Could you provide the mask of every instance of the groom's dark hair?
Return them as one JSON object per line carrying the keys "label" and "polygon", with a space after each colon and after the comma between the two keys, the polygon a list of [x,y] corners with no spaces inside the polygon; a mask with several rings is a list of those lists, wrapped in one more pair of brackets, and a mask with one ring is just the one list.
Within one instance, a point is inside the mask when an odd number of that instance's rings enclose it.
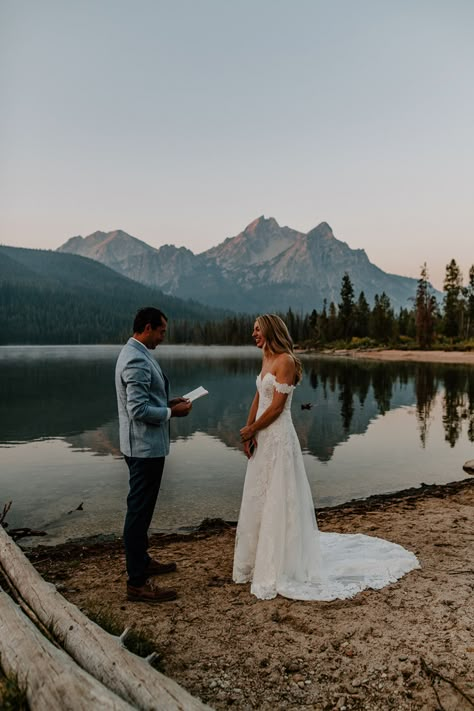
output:
{"label": "groom's dark hair", "polygon": [[133,324],[133,333],[142,333],[145,329],[146,325],[149,323],[153,329],[161,326],[163,319],[166,323],[168,321],[167,316],[160,310],[154,307],[145,307],[139,309],[135,316]]}

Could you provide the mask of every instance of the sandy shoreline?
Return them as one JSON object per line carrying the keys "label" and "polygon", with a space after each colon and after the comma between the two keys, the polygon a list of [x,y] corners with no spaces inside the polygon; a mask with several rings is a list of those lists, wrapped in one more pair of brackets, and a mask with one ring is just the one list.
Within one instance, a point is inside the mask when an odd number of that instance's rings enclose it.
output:
{"label": "sandy shoreline", "polygon": [[257,601],[249,592],[249,587],[232,584],[231,575],[235,527],[222,522],[189,536],[165,535],[152,537],[152,554],[164,560],[177,560],[179,571],[158,582],[178,588],[179,600],[157,606],[129,603],[124,599],[125,575],[121,542],[68,544],[29,551],[30,559],[45,577],[58,585],[65,596],[84,610],[111,612],[124,626],[135,625],[156,640],[165,673],[216,709],[285,709],[426,710],[462,711],[473,707],[467,697],[474,703],[474,477],[450,484],[429,486],[348,503],[318,512],[320,529],[351,533],[358,532],[390,539],[415,552],[422,566],[381,591],[364,591],[351,600],[327,603],[291,601],[280,597],[270,601]]}
{"label": "sandy shoreline", "polygon": [[474,365],[474,351],[428,351],[406,350],[375,349],[369,350],[347,349],[337,350],[317,352],[326,355],[359,359],[364,359],[388,361],[404,361]]}

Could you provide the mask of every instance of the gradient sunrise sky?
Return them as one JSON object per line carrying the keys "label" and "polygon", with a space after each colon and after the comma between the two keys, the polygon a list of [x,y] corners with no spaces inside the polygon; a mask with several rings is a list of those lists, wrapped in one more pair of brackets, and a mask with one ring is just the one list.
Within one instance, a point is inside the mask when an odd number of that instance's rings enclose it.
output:
{"label": "gradient sunrise sky", "polygon": [[5,244],[54,249],[74,235],[120,228],[156,247],[168,242],[200,252],[236,234],[260,214],[306,233],[323,220],[352,248],[365,248],[370,260],[386,271],[417,277],[425,260],[434,286],[442,287],[445,264],[454,257],[466,275],[474,259],[474,0],[83,0],[0,0],[1,194],[0,241]]}

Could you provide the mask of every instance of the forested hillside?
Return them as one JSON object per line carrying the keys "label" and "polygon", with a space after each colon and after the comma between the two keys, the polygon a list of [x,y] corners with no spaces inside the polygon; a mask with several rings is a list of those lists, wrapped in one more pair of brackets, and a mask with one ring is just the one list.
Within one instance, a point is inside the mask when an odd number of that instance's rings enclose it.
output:
{"label": "forested hillside", "polygon": [[165,295],[161,291],[141,285],[90,259],[65,253],[0,246],[0,344],[31,344],[120,343],[129,335],[134,313],[143,305],[154,305],[162,309],[170,319],[170,337],[173,338],[173,321],[185,321],[190,323],[224,317],[226,312],[204,307],[197,303]]}

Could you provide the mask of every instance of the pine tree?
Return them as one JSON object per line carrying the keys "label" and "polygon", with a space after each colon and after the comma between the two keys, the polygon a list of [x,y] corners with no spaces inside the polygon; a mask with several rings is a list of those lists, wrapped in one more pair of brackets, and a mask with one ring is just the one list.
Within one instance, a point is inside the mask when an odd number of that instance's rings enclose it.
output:
{"label": "pine tree", "polygon": [[446,270],[444,284],[445,297],[444,298],[444,334],[450,338],[457,338],[462,335],[462,328],[464,305],[461,270],[453,258],[450,263],[446,266]]}
{"label": "pine tree", "polygon": [[428,277],[427,266],[425,262],[421,269],[420,277],[418,281],[415,304],[416,338],[421,349],[426,349],[431,347],[433,341],[437,304],[436,299],[432,292]]}
{"label": "pine tree", "polygon": [[327,312],[327,301],[325,298],[323,301],[323,308],[320,315],[318,317],[318,331],[320,340],[322,344],[326,343],[329,339],[329,324]]}
{"label": "pine tree", "polygon": [[416,338],[416,309],[411,310],[401,307],[398,318],[398,329],[400,336],[405,336],[411,338]]}
{"label": "pine tree", "polygon": [[361,291],[355,308],[355,322],[354,335],[361,337],[366,337],[369,333],[370,311],[370,307],[365,296],[364,291]]}
{"label": "pine tree", "polygon": [[338,336],[338,321],[337,308],[332,300],[329,307],[329,311],[327,327],[327,337],[329,342],[336,340]]}
{"label": "pine tree", "polygon": [[470,267],[469,276],[469,282],[466,291],[466,328],[465,330],[467,339],[474,337],[474,264]]}
{"label": "pine tree", "polygon": [[380,342],[388,344],[393,339],[394,325],[394,315],[389,297],[384,291],[380,296],[377,293],[374,298],[374,307],[371,316],[371,334],[374,339]]}
{"label": "pine tree", "polygon": [[345,340],[350,339],[353,333],[354,325],[354,314],[355,310],[354,291],[352,283],[348,273],[346,271],[342,279],[340,294],[341,298],[341,302],[339,305],[339,312],[338,316],[340,327],[340,333]]}

